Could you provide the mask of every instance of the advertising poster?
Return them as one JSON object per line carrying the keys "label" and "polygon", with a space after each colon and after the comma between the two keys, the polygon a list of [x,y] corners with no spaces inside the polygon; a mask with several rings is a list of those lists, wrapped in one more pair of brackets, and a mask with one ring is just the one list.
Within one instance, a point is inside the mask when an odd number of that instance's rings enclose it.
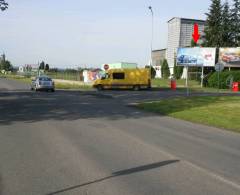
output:
{"label": "advertising poster", "polygon": [[216,50],[216,48],[203,48],[195,47],[193,48],[178,48],[177,55],[177,65],[180,66],[199,66],[210,67],[215,66]]}
{"label": "advertising poster", "polygon": [[222,63],[224,66],[229,67],[240,67],[240,48],[220,48],[219,53],[219,63]]}

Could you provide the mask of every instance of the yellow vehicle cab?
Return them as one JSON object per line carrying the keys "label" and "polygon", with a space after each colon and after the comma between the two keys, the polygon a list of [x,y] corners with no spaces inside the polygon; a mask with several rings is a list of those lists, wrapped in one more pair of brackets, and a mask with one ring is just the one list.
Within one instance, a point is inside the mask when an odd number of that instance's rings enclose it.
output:
{"label": "yellow vehicle cab", "polygon": [[101,79],[96,80],[93,85],[93,87],[99,89],[97,90],[108,89],[130,89],[139,90],[142,88],[151,88],[151,84],[150,71],[149,69],[141,68],[143,69],[137,68],[135,69],[113,69],[109,70],[103,75]]}

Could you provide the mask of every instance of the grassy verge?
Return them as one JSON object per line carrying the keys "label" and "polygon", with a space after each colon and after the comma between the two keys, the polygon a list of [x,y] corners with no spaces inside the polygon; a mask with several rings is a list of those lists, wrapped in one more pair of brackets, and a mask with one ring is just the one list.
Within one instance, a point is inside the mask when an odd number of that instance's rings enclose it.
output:
{"label": "grassy verge", "polygon": [[[56,82],[55,85],[56,89],[78,89],[91,90],[92,88],[92,86],[90,85],[82,85],[67,83],[62,83]],[[31,78],[28,78],[16,75],[0,75],[0,77],[5,78],[6,78],[19,81],[22,82],[30,84],[31,82]]]}
{"label": "grassy verge", "polygon": [[[152,82],[152,86],[155,87],[166,88],[170,88],[170,80],[168,79],[153,79]],[[198,81],[193,80],[189,80],[189,86],[192,87],[196,88],[200,88],[200,85]],[[177,84],[177,87],[180,88],[185,88],[185,86],[186,80],[182,79],[178,80],[176,80]]]}
{"label": "grassy verge", "polygon": [[138,106],[145,110],[160,113],[169,116],[189,121],[203,124],[217,127],[232,130],[240,133],[240,96],[218,97],[211,97],[206,97],[188,97],[190,98],[182,97],[163,100],[156,102],[143,103]]}
{"label": "grassy verge", "polygon": [[[225,93],[229,93],[232,91],[229,89],[221,89],[219,90],[215,88],[204,87],[202,88],[199,82],[195,80],[189,80],[189,87],[190,93],[192,92],[196,92],[213,93],[218,93],[216,92]],[[153,87],[162,88],[170,89],[170,80],[168,79],[153,79],[152,81],[152,85]],[[177,89],[184,90],[186,89],[185,83],[186,81],[185,79],[181,79],[176,81],[177,83]]]}
{"label": "grassy verge", "polygon": [[0,77],[2,78],[6,78],[14,80],[17,80],[25,83],[29,83],[30,85],[31,81],[31,78],[29,78],[21,76],[8,74],[9,75],[2,75],[1,73]]}
{"label": "grassy verge", "polygon": [[72,84],[60,83],[56,83],[55,85],[56,89],[80,89],[89,90],[93,89],[91,85],[82,85]]}

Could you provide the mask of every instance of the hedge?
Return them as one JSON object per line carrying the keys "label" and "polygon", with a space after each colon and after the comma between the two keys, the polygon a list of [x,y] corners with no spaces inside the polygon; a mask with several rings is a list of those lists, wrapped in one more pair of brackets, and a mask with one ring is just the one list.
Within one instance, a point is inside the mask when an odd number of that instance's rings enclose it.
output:
{"label": "hedge", "polygon": [[[220,88],[222,89],[226,89],[230,87],[229,85],[231,80],[231,77],[233,82],[240,82],[240,71],[224,71],[220,73],[219,84],[220,82]],[[218,88],[218,72],[216,72],[212,74],[209,78],[207,84],[208,87]]]}

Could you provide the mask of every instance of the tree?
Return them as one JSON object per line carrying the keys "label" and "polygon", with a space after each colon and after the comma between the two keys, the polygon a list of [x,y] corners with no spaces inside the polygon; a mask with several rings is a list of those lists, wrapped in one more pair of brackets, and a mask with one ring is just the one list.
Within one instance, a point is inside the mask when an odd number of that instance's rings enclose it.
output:
{"label": "tree", "polygon": [[180,79],[183,73],[183,68],[185,67],[181,66],[177,66],[175,61],[174,66],[174,76],[176,79]]}
{"label": "tree", "polygon": [[221,28],[222,36],[222,45],[220,46],[225,47],[229,47],[233,46],[232,36],[231,27],[232,29],[231,20],[231,15],[228,1],[226,1],[223,6],[222,15],[222,24]]}
{"label": "tree", "polygon": [[209,9],[209,13],[206,13],[207,17],[206,23],[205,34],[205,39],[204,46],[213,47],[221,47],[222,45],[222,27],[221,29],[222,23],[222,9],[221,0],[211,0],[212,2],[212,3]]}
{"label": "tree", "polygon": [[5,11],[8,7],[8,3],[6,2],[4,1],[6,0],[0,0],[0,7],[1,11]]}
{"label": "tree", "polygon": [[11,61],[5,60],[3,61],[1,61],[0,65],[0,69],[3,70],[7,71],[11,71],[13,68],[10,62]]}
{"label": "tree", "polygon": [[165,79],[169,78],[170,74],[170,72],[167,60],[165,59],[163,62],[162,67],[161,65],[162,77]]}
{"label": "tree", "polygon": [[232,34],[233,46],[240,46],[240,0],[233,0],[233,8],[231,10],[231,28]]}
{"label": "tree", "polygon": [[39,68],[40,70],[44,70],[45,68],[45,64],[43,60],[40,64]]}
{"label": "tree", "polygon": [[49,71],[50,67],[49,68],[49,64],[46,64],[45,67],[45,71]]}

